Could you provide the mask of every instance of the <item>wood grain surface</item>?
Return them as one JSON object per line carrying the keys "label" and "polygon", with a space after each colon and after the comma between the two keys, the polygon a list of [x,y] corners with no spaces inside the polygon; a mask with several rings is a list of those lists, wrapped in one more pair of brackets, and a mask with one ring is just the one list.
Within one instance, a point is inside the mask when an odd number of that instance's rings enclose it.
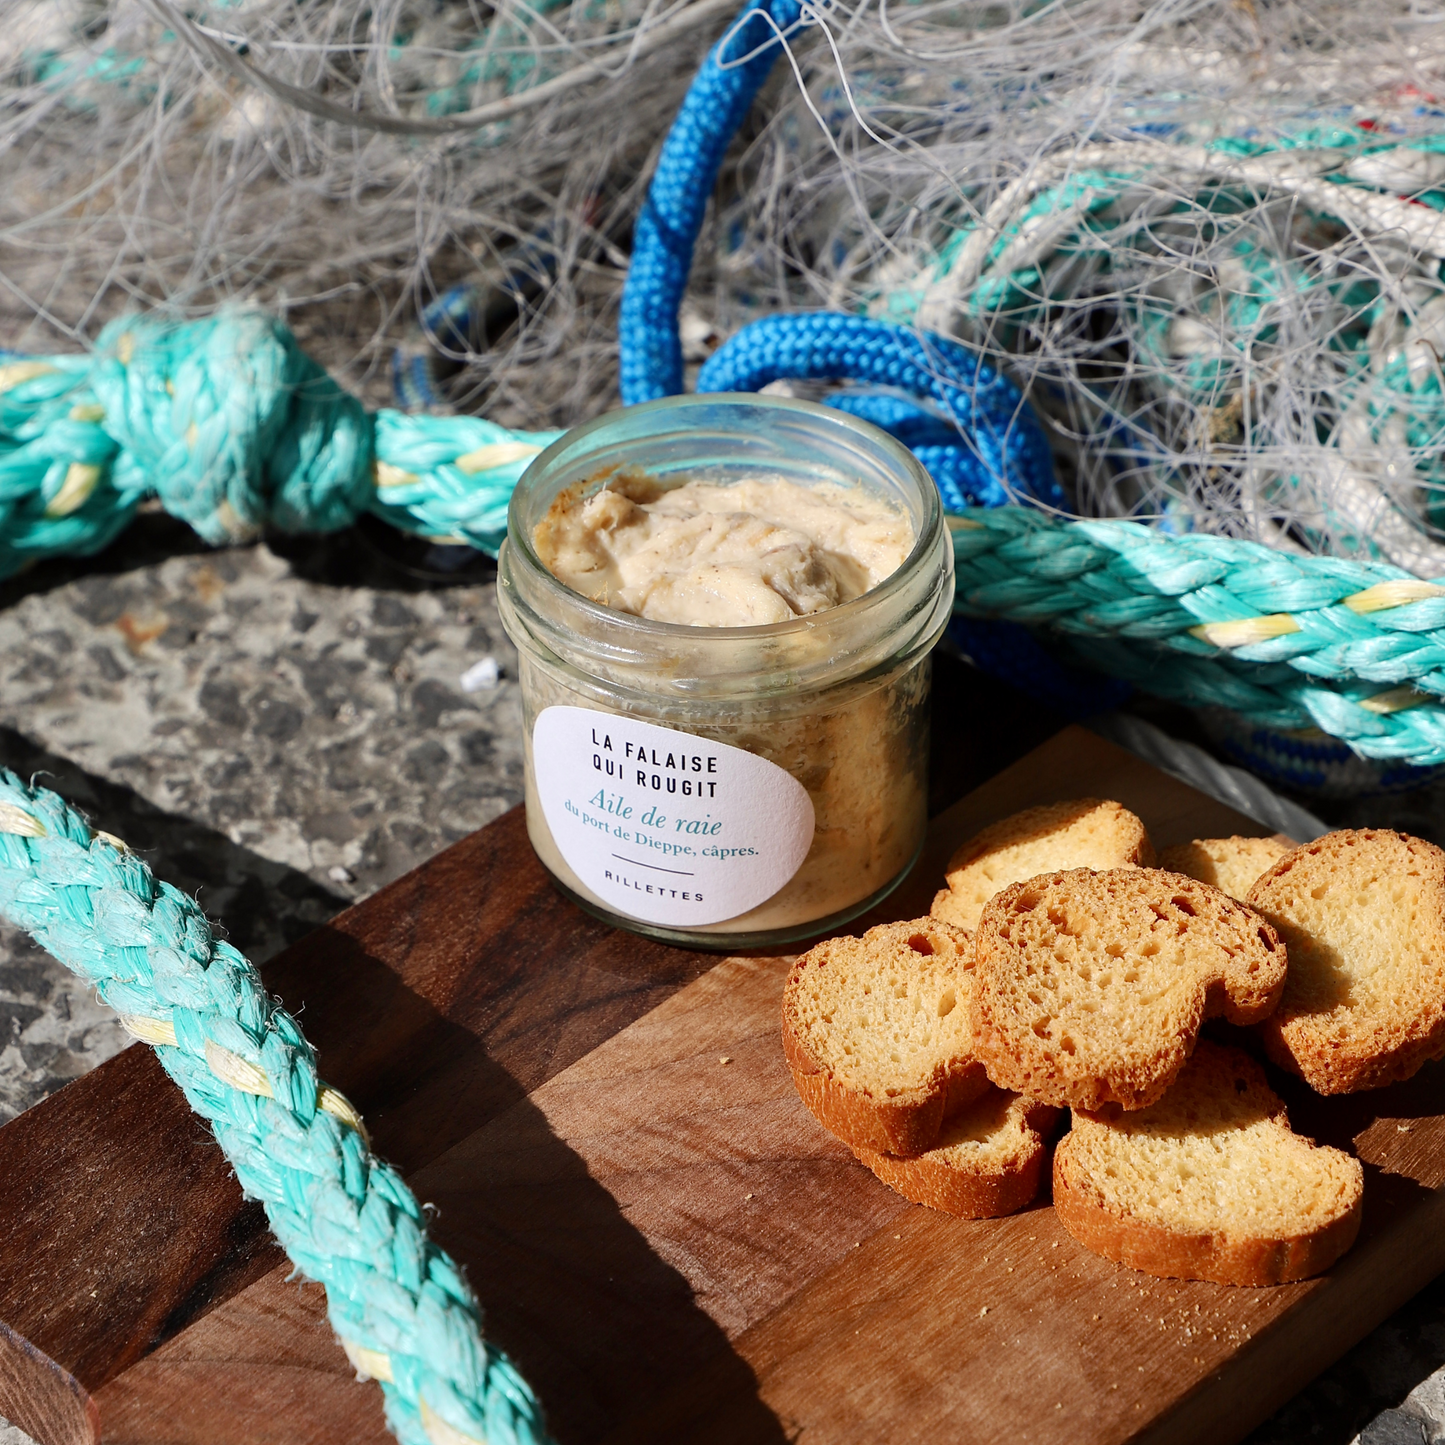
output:
{"label": "wood grain surface", "polygon": [[[650,944],[593,922],[553,892],[527,847],[519,811],[466,840],[284,954],[266,973],[319,1048],[324,1075],[365,1109],[377,1145],[437,1209],[435,1233],[468,1269],[494,1335],[540,1390],[560,1441],[887,1441],[1226,1442],[1237,1439],[1445,1266],[1445,1072],[1432,1065],[1407,1086],[1324,1101],[1274,1075],[1298,1130],[1355,1149],[1366,1164],[1366,1215],[1360,1243],[1325,1279],[1260,1291],[1150,1279],[1086,1254],[1063,1233],[1046,1201],[1007,1220],[963,1222],[906,1204],[861,1166],[801,1108],[782,1060],[776,1025],[786,959],[711,957]],[[144,1049],[133,1048],[0,1131],[0,1315],[20,1341],[0,1337],[0,1405],[46,1445],[385,1441],[378,1388],[355,1382],[326,1326],[320,1289],[292,1282],[218,1153]],[[979,826],[1027,804],[1086,794],[1117,798],[1143,816],[1157,845],[1258,827],[1087,733],[1070,728],[936,818],[923,864],[878,917],[925,912],[950,849]]]}

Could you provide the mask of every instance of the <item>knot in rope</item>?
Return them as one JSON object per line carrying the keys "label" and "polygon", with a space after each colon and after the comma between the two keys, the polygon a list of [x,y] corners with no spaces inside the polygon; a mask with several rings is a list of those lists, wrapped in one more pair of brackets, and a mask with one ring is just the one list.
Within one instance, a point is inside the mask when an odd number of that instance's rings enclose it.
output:
{"label": "knot in rope", "polygon": [[103,411],[82,388],[89,364],[83,356],[39,360],[0,356],[0,578],[13,573],[36,555],[88,553],[106,545],[130,522],[141,493],[105,483],[119,447],[98,422]]}
{"label": "knot in rope", "polygon": [[[102,427],[121,447],[115,470],[122,490],[153,488],[168,511],[188,522],[207,542],[222,543],[252,537],[269,521],[286,530],[328,530],[347,525],[366,507],[372,488],[372,422],[366,411],[302,351],[291,332],[278,321],[255,311],[226,310],[209,319],[177,325],[145,318],[128,318],[109,324],[102,333],[88,382],[103,412]],[[126,472],[140,473],[127,489]]]}
{"label": "knot in rope", "polygon": [[508,501],[523,470],[560,432],[517,432],[475,417],[412,416],[386,409],[371,415],[305,354],[282,322],[256,312],[230,309],[198,323],[127,317],[105,328],[93,356],[0,357],[0,578],[43,556],[93,553],[114,541],[149,492],[213,544],[247,540],[268,524],[290,532],[339,530],[368,509],[403,530],[496,553],[505,534]]}

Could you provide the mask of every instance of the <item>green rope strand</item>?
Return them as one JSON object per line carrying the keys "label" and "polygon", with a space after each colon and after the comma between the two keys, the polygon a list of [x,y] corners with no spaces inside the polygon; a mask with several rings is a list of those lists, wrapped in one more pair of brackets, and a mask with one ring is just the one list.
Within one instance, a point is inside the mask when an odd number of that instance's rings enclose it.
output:
{"label": "green rope strand", "polygon": [[0,357],[0,578],[43,556],[92,554],[112,542],[150,494],[216,545],[248,539],[268,523],[288,531],[326,531],[345,527],[369,509],[404,530],[440,539],[464,541],[494,555],[505,533],[505,512],[512,489],[531,458],[560,432],[519,433],[476,418],[369,414],[302,351],[287,327],[258,312],[231,310],[204,321],[181,323],[130,317],[105,328],[91,357]]}
{"label": "green rope strand", "polygon": [[956,611],[1049,628],[1080,660],[1191,706],[1222,705],[1271,728],[1321,728],[1366,757],[1435,766],[1445,758],[1445,587],[1383,564],[1287,555],[1255,543],[1208,536],[1170,536],[1136,523],[1060,519],[1023,508],[975,509],[952,521],[956,563]]}
{"label": "green rope strand", "polygon": [[318,1080],[314,1055],[295,1020],[268,996],[254,967],[230,945],[216,940],[194,900],[154,878],[147,866],[116,839],[94,832],[59,796],[0,769],[0,911],[91,985],[134,1034],[155,1045],[159,1060],[213,1130],[248,1197],[261,1199],[274,1232],[297,1268],[326,1287],[329,1318],[357,1370],[382,1382],[388,1423],[404,1445],[546,1445],[538,1402],[506,1358],[483,1341],[479,1306],[456,1264],[427,1237],[421,1208],[394,1168],[374,1156],[354,1108]]}

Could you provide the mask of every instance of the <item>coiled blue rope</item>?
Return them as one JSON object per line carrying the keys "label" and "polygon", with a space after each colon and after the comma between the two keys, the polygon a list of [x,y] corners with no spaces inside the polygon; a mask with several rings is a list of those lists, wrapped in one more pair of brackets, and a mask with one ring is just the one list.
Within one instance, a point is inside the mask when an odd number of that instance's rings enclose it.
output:
{"label": "coiled blue rope", "polygon": [[698,378],[698,391],[755,391],[777,379],[844,379],[897,388],[936,400],[965,434],[947,438],[946,423],[924,432],[923,411],[889,396],[840,396],[833,401],[858,415],[862,407],[887,430],[925,434],[910,444],[923,461],[933,460],[946,507],[954,511],[971,504],[1002,505],[1011,499],[1010,490],[1059,508],[1065,505],[1042,430],[1017,388],[960,343],[941,337],[914,333],[886,323],[831,312],[763,318],[742,329],[707,360]]}
{"label": "coiled blue rope", "polygon": [[[1016,386],[957,341],[855,316],[814,313],[768,317],[746,326],[714,353],[698,374],[698,391],[756,391],[778,380],[846,380],[890,391],[850,389],[829,396],[828,403],[881,426],[909,447],[932,475],[949,512],[975,505],[999,507],[1019,496],[1067,510],[1041,426]],[[802,7],[794,0],[775,0],[767,10],[749,8],[709,55],[685,98],[666,141],[637,226],[619,325],[621,392],[628,405],[680,392],[684,385],[678,317],[706,207],[726,151],[780,50],[780,41],[798,22]],[[1128,694],[1130,684],[1090,679],[1078,669],[1062,666],[1023,629],[986,620],[956,623],[955,638],[979,665],[1076,718],[1115,704]],[[935,412],[899,392],[930,400],[941,409]]]}
{"label": "coiled blue rope", "polygon": [[[711,357],[698,378],[698,391],[753,391],[781,379],[846,380],[900,389],[939,403],[945,416],[937,416],[894,395],[840,394],[833,403],[902,436],[937,479],[947,506],[999,505],[1019,494],[1061,509],[1067,502],[1054,477],[1047,442],[1033,412],[1012,382],[956,341],[858,317],[814,313],[766,318],[743,328]],[[684,367],[677,319],[705,214],[726,151],[781,50],[781,42],[803,22],[800,0],[773,0],[767,5],[750,5],[708,56],[688,92],[666,140],[637,223],[619,322],[620,388],[625,405],[682,392]]]}

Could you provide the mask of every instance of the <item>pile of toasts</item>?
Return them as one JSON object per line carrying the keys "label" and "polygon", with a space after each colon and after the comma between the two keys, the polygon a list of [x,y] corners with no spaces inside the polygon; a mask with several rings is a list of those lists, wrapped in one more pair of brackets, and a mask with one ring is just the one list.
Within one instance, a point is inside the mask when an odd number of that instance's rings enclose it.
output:
{"label": "pile of toasts", "polygon": [[[1155,1275],[1257,1285],[1301,1279],[1326,1269],[1353,1244],[1361,1219],[1362,1167],[1351,1155],[1295,1135],[1262,1067],[1243,1049],[1198,1039],[1202,1023],[1215,1016],[1253,1031],[1268,1058],[1324,1095],[1352,1092],[1403,1080],[1445,1052],[1445,851],[1407,835],[1374,829],[1334,832],[1299,848],[1257,837],[1204,840],[1156,855],[1141,821],[1117,803],[1086,799],[1030,809],[985,829],[956,852],[928,917],[822,942],[797,960],[784,987],[782,1046],[802,1101],[877,1176],[910,1200],[966,1218],[996,1217],[1026,1206],[1038,1193],[1052,1146],[1052,1202],[1069,1234],[1094,1252]],[[1066,1109],[1072,1128],[1053,1145]]]}

